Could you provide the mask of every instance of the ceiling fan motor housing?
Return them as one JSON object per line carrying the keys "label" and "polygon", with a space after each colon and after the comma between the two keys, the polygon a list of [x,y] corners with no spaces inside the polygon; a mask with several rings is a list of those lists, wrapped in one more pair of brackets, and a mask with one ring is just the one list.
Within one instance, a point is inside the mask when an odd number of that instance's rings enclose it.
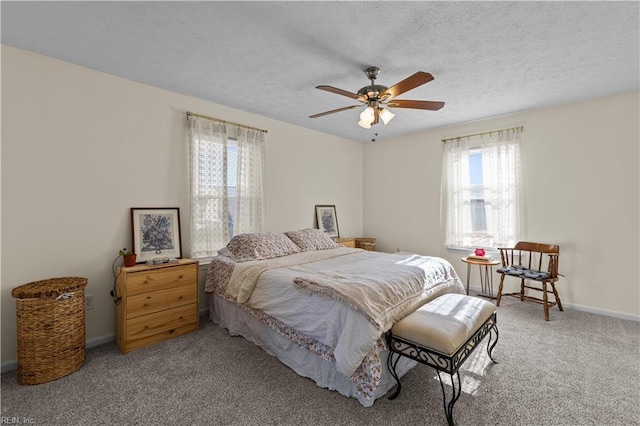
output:
{"label": "ceiling fan motor housing", "polygon": [[379,97],[380,93],[381,93],[388,89],[388,87],[381,85],[377,85],[373,83],[378,76],[381,70],[377,67],[368,67],[364,72],[367,77],[371,82],[371,85],[362,88],[356,93],[360,96],[363,96],[367,98],[367,100],[380,100]]}
{"label": "ceiling fan motor housing", "polygon": [[370,85],[362,88],[356,93],[360,96],[363,96],[370,100],[373,99],[378,99],[379,95],[387,89],[387,87],[382,85]]}

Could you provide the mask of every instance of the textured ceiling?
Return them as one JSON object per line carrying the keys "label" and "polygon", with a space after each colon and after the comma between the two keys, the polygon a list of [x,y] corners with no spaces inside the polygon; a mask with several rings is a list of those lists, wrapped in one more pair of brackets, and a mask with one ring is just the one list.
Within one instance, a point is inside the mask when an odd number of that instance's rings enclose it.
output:
{"label": "textured ceiling", "polygon": [[[639,89],[639,2],[15,2],[1,1],[1,43],[140,82],[286,122],[360,141],[370,140],[374,129],[382,139],[447,125],[631,91]],[[362,71],[370,65],[382,68],[377,83],[390,86],[419,70],[431,73],[435,80],[397,97],[403,99],[446,101],[445,107],[437,112],[395,108],[396,117],[388,126],[378,125],[367,131],[357,126],[359,108],[310,120],[309,115],[358,103],[349,98],[315,89],[316,85],[329,85],[354,92],[369,83]]]}

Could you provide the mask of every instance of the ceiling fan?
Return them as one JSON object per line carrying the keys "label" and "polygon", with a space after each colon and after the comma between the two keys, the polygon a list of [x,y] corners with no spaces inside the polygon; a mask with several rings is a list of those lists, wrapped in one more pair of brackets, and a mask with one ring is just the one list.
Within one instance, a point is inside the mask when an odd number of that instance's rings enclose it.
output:
{"label": "ceiling fan", "polygon": [[[359,126],[367,129],[381,121],[386,125],[395,115],[383,106],[394,108],[407,108],[429,110],[439,110],[444,106],[444,102],[410,100],[398,100],[393,98],[401,94],[433,80],[434,78],[431,74],[420,71],[390,87],[374,84],[380,72],[379,67],[369,67],[363,71],[372,84],[361,88],[356,94],[335,87],[324,85],[317,86],[316,88],[348,97],[358,101],[367,106],[360,116]],[[362,107],[364,105],[353,105],[312,115],[308,118],[315,118],[351,109]]]}

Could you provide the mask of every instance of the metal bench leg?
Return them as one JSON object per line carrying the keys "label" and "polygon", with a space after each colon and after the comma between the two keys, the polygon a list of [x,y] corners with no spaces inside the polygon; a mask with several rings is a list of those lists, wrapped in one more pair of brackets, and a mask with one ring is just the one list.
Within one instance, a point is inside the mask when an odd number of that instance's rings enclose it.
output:
{"label": "metal bench leg", "polygon": [[[438,374],[439,379],[443,394],[443,403],[448,423],[449,426],[454,426],[453,417],[453,408],[455,403],[460,396],[461,392],[461,382],[459,374],[457,370],[454,374],[450,375],[452,390],[451,400],[447,403],[446,393],[442,378],[439,370],[436,370]],[[457,380],[454,380],[454,376],[455,375]]]}
{"label": "metal bench leg", "polygon": [[[387,399],[391,400],[395,399],[400,393],[401,389],[401,383],[396,372],[396,368],[397,364],[401,357],[402,356],[394,352],[390,351],[387,359],[387,363],[388,369],[396,381],[397,385],[397,390]],[[393,355],[397,355],[394,363],[393,359]]]}
{"label": "metal bench leg", "polygon": [[[491,362],[497,363],[497,362],[492,356],[492,352],[498,341],[499,335],[498,329],[496,324],[494,323],[491,329],[487,346],[487,351],[489,358],[493,361]],[[495,341],[493,340],[494,338],[494,333],[495,335]]]}

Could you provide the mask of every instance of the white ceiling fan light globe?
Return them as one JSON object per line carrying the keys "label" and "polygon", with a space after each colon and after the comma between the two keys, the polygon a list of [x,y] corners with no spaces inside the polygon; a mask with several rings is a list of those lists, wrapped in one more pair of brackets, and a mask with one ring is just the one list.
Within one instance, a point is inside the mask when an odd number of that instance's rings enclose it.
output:
{"label": "white ceiling fan light globe", "polygon": [[375,116],[375,112],[373,108],[374,107],[368,106],[360,115],[361,122],[362,121],[366,121],[364,122],[372,123],[374,120]]}
{"label": "white ceiling fan light globe", "polygon": [[396,115],[387,109],[381,108],[379,112],[379,116],[382,120],[385,126],[386,125],[387,125],[395,116]]}
{"label": "white ceiling fan light globe", "polygon": [[358,125],[363,128],[367,129],[371,128],[371,123],[367,121],[363,120],[362,120],[358,122]]}

